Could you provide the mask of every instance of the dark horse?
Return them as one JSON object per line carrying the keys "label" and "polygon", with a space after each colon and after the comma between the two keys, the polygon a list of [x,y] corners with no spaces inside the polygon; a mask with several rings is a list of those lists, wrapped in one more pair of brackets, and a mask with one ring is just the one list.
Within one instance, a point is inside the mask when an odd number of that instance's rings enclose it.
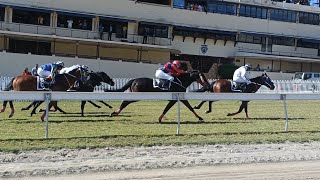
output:
{"label": "dark horse", "polygon": [[[203,74],[198,71],[192,71],[174,78],[176,79],[171,83],[170,92],[185,92],[187,87],[192,83],[196,81],[203,85],[208,85],[206,80]],[[128,88],[132,92],[167,92],[169,91],[164,91],[159,88],[155,88],[153,85],[153,79],[149,78],[138,78],[130,80],[126,85],[124,85],[121,89],[111,90],[104,90],[107,92],[123,92],[127,90]],[[158,119],[160,123],[161,123],[164,116],[167,112],[177,101],[175,100],[170,100],[160,117]],[[123,101],[118,110],[113,112],[110,116],[115,116],[119,114],[123,109],[131,103],[135,102],[137,101]],[[187,100],[183,100],[181,101],[199,120],[203,120],[203,118],[198,115],[193,109]]]}
{"label": "dark horse", "polygon": [[[76,81],[80,79],[81,75],[80,69],[76,69],[66,74],[60,74],[56,75],[55,79],[55,83],[51,88],[52,91],[66,91],[72,86],[73,86]],[[12,86],[8,88],[5,89],[7,90],[11,90],[9,89],[16,91],[37,91],[37,77],[35,76],[29,76],[22,75],[15,77],[12,82]],[[14,113],[14,109],[12,101],[9,101],[11,109],[11,113],[10,113],[9,117],[12,117]],[[57,101],[51,101],[49,105],[49,110],[52,106],[56,106]],[[7,101],[5,101],[4,100],[3,107],[0,112],[4,112],[6,107]],[[45,116],[45,111],[41,117],[42,122],[43,121]],[[42,103],[37,103],[36,107],[35,105],[33,112],[38,106]]]}
{"label": "dark horse", "polygon": [[[109,84],[113,87],[115,83],[114,82],[105,72],[90,72],[89,75],[89,83],[83,84],[81,84],[77,90],[79,92],[92,92],[94,91],[94,87],[97,86],[101,85],[102,82]],[[81,101],[81,116],[84,116],[84,107],[87,101]],[[107,104],[103,101],[98,101],[111,108],[112,108],[111,106]],[[91,101],[88,101],[96,107],[101,108]]]}
{"label": "dark horse", "polygon": [[[79,83],[79,87],[77,87],[76,91],[81,92],[92,92],[94,91],[94,87],[97,86],[101,85],[102,82],[109,84],[112,86],[115,84],[113,80],[104,72],[89,72],[88,75],[89,79],[87,83],[83,83],[81,82]],[[20,110],[29,110],[32,106],[36,106],[38,104],[36,103],[41,103],[43,102],[33,102],[28,106]],[[81,101],[81,116],[84,116],[84,108],[87,101],[83,101]],[[60,109],[62,108],[57,107],[59,106],[55,106],[55,110],[54,111],[58,110],[61,112],[66,113]],[[88,101],[90,103],[96,107],[101,108],[101,107],[92,102],[93,101]],[[113,107],[109,105],[103,101],[98,101],[111,108]],[[31,116],[36,113],[34,108],[32,112],[31,111]],[[40,109],[39,113],[45,110]]]}
{"label": "dark horse", "polygon": [[[244,93],[253,93],[257,92],[259,88],[263,85],[267,87],[272,90],[275,88],[274,84],[270,78],[268,77],[266,73],[265,73],[260,76],[250,79],[253,83],[249,85]],[[216,93],[233,92],[231,88],[231,80],[220,79],[210,84],[210,86],[202,88],[201,90],[197,90],[197,92],[203,92],[207,91]],[[232,116],[242,112],[243,109],[245,109],[246,117],[249,118],[248,113],[248,109],[247,111],[249,101],[242,101],[242,103],[238,111],[234,113],[230,113],[226,116]],[[212,110],[212,103],[215,101],[209,101],[209,110],[205,112],[209,114]],[[199,105],[194,107],[194,109],[200,109],[201,107],[206,101],[202,101]]]}

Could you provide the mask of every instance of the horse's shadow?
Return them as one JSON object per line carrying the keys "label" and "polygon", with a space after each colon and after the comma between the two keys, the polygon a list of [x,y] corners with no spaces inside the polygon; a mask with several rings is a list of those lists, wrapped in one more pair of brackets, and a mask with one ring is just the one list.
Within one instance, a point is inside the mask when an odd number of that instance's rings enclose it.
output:
{"label": "horse's shadow", "polygon": [[[181,121],[180,124],[228,124],[243,123],[252,123],[250,122],[243,122],[245,121],[241,122],[240,121],[238,122],[221,122],[205,121]],[[162,121],[161,125],[162,124],[175,124],[176,126],[177,122],[175,121],[176,122],[172,121]],[[142,123],[138,123],[141,124],[159,124],[159,122],[140,122]]]}
{"label": "horse's shadow", "polygon": [[[234,120],[254,120],[261,121],[265,120],[270,121],[282,121],[286,119],[284,118],[231,118]],[[294,120],[303,120],[307,118],[302,118],[296,117],[298,118],[289,118],[287,119],[291,121]]]}

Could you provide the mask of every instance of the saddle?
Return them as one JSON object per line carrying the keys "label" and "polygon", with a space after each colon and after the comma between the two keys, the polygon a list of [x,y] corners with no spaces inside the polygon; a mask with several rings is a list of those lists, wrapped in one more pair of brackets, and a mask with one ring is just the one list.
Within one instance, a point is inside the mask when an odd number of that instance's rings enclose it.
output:
{"label": "saddle", "polygon": [[37,77],[37,90],[39,91],[46,90],[50,90],[51,85],[52,85],[51,81],[47,81],[49,80],[38,76]]}
{"label": "saddle", "polygon": [[232,81],[231,82],[231,88],[232,92],[243,92],[241,93],[246,92],[247,88],[248,85],[245,83],[239,83]]}

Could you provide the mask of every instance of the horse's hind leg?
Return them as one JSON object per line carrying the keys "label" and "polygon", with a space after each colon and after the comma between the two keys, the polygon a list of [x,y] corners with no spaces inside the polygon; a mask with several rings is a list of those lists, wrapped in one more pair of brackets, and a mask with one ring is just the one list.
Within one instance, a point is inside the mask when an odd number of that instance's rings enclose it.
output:
{"label": "horse's hind leg", "polygon": [[102,107],[98,105],[91,101],[88,101],[89,103],[93,105],[93,106],[97,108],[101,108]]}
{"label": "horse's hind leg", "polygon": [[[240,106],[238,111],[234,113],[228,113],[227,117],[228,116],[233,116],[242,112],[242,110],[246,108],[248,103],[248,101],[242,101],[242,102],[241,106]],[[248,119],[248,116],[246,113],[247,117]]]}
{"label": "horse's hind leg", "polygon": [[103,101],[98,101],[108,107],[110,109],[114,108],[113,107]]}
{"label": "horse's hind leg", "polygon": [[194,106],[194,109],[200,109],[202,106],[206,101],[203,101],[198,104],[200,105]]}
{"label": "horse's hind leg", "polygon": [[198,120],[202,121],[204,119],[198,115],[191,106],[189,102],[186,100],[182,100],[181,102],[198,118]]}
{"label": "horse's hind leg", "polygon": [[42,101],[37,101],[33,102],[34,104],[34,106],[31,113],[30,112],[30,116],[33,116],[31,115],[36,114],[36,109],[44,102]]}
{"label": "horse's hind leg", "polygon": [[64,114],[66,114],[66,112],[59,107],[58,108],[57,101],[53,101],[52,103],[54,104],[52,105],[55,109],[54,112],[58,111]]}
{"label": "horse's hind leg", "polygon": [[28,110],[33,106],[34,106],[37,101],[33,101],[35,102],[30,103],[27,107],[21,108],[21,111]]}
{"label": "horse's hind leg", "polygon": [[158,119],[159,123],[162,123],[162,120],[165,115],[177,101],[172,100],[170,101],[169,102],[165,108],[163,112]]}
{"label": "horse's hind leg", "polygon": [[11,109],[11,113],[9,114],[9,118],[11,118],[14,114],[15,110],[13,104],[12,100],[11,102],[10,100],[9,103]]}
{"label": "horse's hind leg", "polygon": [[120,114],[122,110],[130,104],[134,102],[138,102],[136,101],[123,101],[118,110],[111,113],[110,116],[111,117],[116,116]]}

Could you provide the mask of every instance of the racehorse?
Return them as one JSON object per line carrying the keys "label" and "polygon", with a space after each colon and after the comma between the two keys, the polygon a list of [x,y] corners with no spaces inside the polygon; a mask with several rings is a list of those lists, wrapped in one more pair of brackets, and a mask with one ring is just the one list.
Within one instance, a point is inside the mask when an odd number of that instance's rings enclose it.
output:
{"label": "racehorse", "polygon": [[[251,83],[252,82],[246,89],[244,93],[253,93],[257,92],[259,88],[263,85],[267,87],[271,90],[275,88],[274,84],[270,78],[266,73],[261,74],[263,75],[250,79]],[[204,87],[200,90],[196,90],[196,92],[203,92],[207,91],[217,93],[219,93],[234,92],[231,87],[232,87],[231,81],[229,80],[224,79],[220,79],[216,81],[211,83],[209,87]],[[242,112],[243,109],[245,109],[246,117],[249,118],[248,113],[248,102],[250,101],[242,101],[242,103],[238,111],[234,113],[230,113],[226,116],[233,116]],[[205,112],[209,114],[212,110],[212,103],[215,101],[209,101],[209,110]],[[201,107],[206,101],[202,101],[199,105],[195,106],[194,109],[200,109]]]}
{"label": "racehorse", "polygon": [[[188,85],[189,87],[192,83],[196,81],[203,85],[203,86],[208,85],[209,85],[207,81],[202,73],[198,71],[193,71],[186,73],[176,77],[175,78],[171,85],[169,92],[186,92]],[[114,90],[104,90],[107,92],[123,92],[127,90],[128,88],[132,92],[168,92],[168,90],[161,90],[160,88],[156,87],[153,86],[153,79],[149,78],[138,78],[130,80],[126,85],[125,84],[122,88]],[[110,116],[116,116],[126,107],[130,104],[137,101],[123,101],[118,110],[113,112]],[[177,101],[175,100],[170,100],[163,112],[158,119],[161,124],[164,116],[167,112]],[[198,115],[193,109],[187,100],[183,100],[181,101],[200,121],[204,119]]]}
{"label": "racehorse", "polygon": [[[89,79],[87,83],[78,82],[80,83],[76,90],[76,91],[81,92],[92,92],[94,91],[94,87],[97,86],[101,85],[102,82],[109,84],[112,86],[115,84],[113,80],[104,72],[89,72],[88,75]],[[28,110],[33,106],[39,106],[36,104],[40,103],[41,104],[43,102],[34,102],[32,103],[27,107],[20,109],[23,110]],[[87,101],[85,101],[81,101],[81,116],[84,116],[84,108]],[[63,110],[56,105],[54,111],[58,110],[59,111],[65,113]],[[92,104],[96,107],[100,108],[102,108],[91,101],[88,101],[88,102]],[[102,101],[98,101],[111,108],[113,107],[111,106],[106,103]],[[36,109],[35,107],[31,113],[31,117],[34,113],[35,115],[35,109]],[[39,112],[45,111],[41,109]]]}
{"label": "racehorse", "polygon": [[[66,91],[71,87],[73,86],[76,81],[80,79],[81,75],[80,69],[76,69],[66,74],[60,74],[56,75],[55,79],[55,83],[52,85],[51,90],[54,91]],[[11,86],[6,88],[6,90],[23,91],[37,91],[37,76],[29,76],[21,75],[16,77],[12,80],[12,84]],[[9,101],[11,110],[9,117],[12,117],[14,113],[14,107],[12,101]],[[7,101],[3,101],[3,107],[0,112],[4,112],[6,107]],[[51,101],[49,105],[49,109],[57,103],[55,101]],[[43,121],[45,116],[45,111],[41,117],[42,122]],[[42,103],[37,103],[37,104],[34,108],[33,113],[35,109]]]}
{"label": "racehorse", "polygon": [[[91,72],[88,74],[89,78],[89,83],[83,84],[81,84],[77,90],[79,92],[92,92],[94,91],[94,87],[97,86],[101,85],[102,82],[109,84],[113,87],[115,83],[114,82],[105,72]],[[81,101],[81,116],[84,116],[84,107],[86,103],[86,101]],[[107,104],[103,101],[98,101],[111,108],[112,108],[111,106]],[[91,101],[88,101],[96,107],[100,108],[100,107]]]}

